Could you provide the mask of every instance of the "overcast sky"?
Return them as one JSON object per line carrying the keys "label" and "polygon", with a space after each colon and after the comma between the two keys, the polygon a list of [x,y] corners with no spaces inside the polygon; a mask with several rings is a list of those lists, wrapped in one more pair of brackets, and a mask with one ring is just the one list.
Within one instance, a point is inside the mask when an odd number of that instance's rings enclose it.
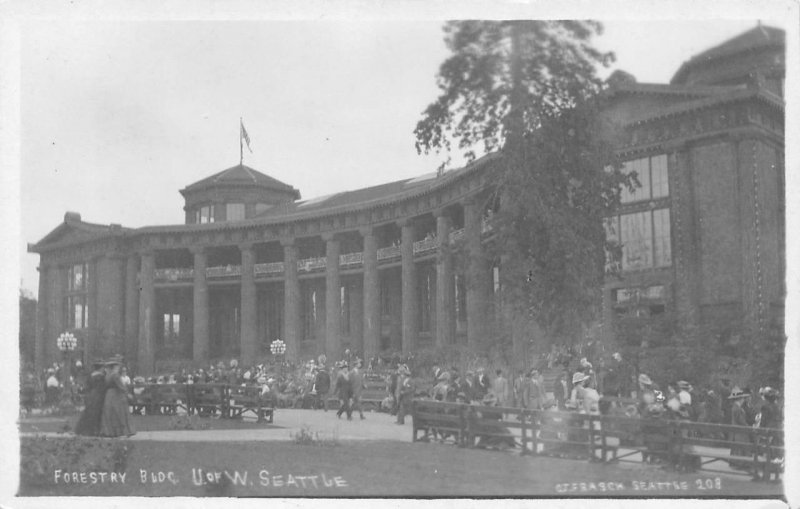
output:
{"label": "overcast sky", "polygon": [[[183,201],[177,190],[239,162],[238,122],[241,115],[252,142],[253,154],[245,152],[245,164],[300,189],[303,199],[433,172],[441,159],[416,155],[412,131],[422,111],[436,96],[435,74],[447,55],[440,21],[134,21],[71,22],[38,20],[21,24],[21,137],[20,254],[22,287],[36,294],[38,255],[26,253],[26,248],[60,224],[66,211],[79,212],[85,221],[134,227],[184,222]],[[605,34],[596,41],[598,47],[616,52],[617,60],[612,69],[625,69],[642,82],[667,83],[685,59],[757,25],[755,19],[724,21],[605,21]],[[783,27],[782,21],[763,19],[763,23]]]}

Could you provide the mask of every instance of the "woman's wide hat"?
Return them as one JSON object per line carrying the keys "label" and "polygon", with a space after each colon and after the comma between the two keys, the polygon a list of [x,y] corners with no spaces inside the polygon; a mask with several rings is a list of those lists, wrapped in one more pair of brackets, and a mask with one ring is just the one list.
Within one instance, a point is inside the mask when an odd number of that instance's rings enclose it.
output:
{"label": "woman's wide hat", "polygon": [[741,399],[749,397],[750,395],[738,387],[734,387],[731,391],[731,392],[727,399]]}
{"label": "woman's wide hat", "polygon": [[643,385],[652,385],[652,381],[649,376],[643,373],[641,374],[640,374],[638,378],[638,382]]}
{"label": "woman's wide hat", "polygon": [[123,357],[120,355],[114,355],[106,360],[103,364],[107,366],[112,365],[121,365],[123,362]]}
{"label": "woman's wide hat", "polygon": [[573,385],[584,381],[589,379],[590,377],[586,374],[582,372],[577,372],[573,375],[572,382]]}

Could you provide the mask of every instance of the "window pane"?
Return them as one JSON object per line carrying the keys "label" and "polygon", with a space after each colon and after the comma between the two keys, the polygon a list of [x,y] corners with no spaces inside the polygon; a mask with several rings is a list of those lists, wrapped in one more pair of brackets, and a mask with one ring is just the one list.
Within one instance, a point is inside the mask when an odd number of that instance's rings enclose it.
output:
{"label": "window pane", "polygon": [[259,214],[271,208],[271,205],[266,204],[262,203],[257,203],[255,206],[255,214]]}
{"label": "window pane", "polygon": [[171,337],[171,332],[170,321],[171,315],[169,314],[164,314],[163,317],[163,334],[162,334],[165,339],[165,340],[169,340]]}
{"label": "window pane", "polygon": [[84,328],[84,319],[83,321],[84,313],[84,308],[83,304],[80,300],[76,298],[74,305],[74,326],[77,328]]}
{"label": "window pane", "polygon": [[75,265],[73,268],[73,273],[74,281],[72,287],[73,290],[79,290],[83,289],[84,278],[83,269],[83,265]]}
{"label": "window pane", "polygon": [[646,268],[653,266],[652,252],[652,239],[651,214],[649,211],[640,213],[622,215],[620,218],[620,229],[622,248],[622,268],[625,270]]}
{"label": "window pane", "polygon": [[242,203],[228,203],[226,211],[226,221],[239,221],[245,219],[245,205]]}
{"label": "window pane", "polygon": [[666,155],[660,155],[651,158],[652,180],[652,197],[655,198],[669,196],[668,171],[667,166],[667,159]]}
{"label": "window pane", "polygon": [[623,163],[622,172],[627,173],[636,172],[638,180],[641,185],[640,187],[635,187],[632,193],[624,186],[621,195],[621,202],[626,203],[649,199],[650,197],[650,181],[649,158],[643,158]]}
{"label": "window pane", "polygon": [[[605,218],[603,223],[607,242],[619,243],[619,218],[615,216],[611,218]],[[608,273],[619,269],[619,260],[615,258],[613,253],[605,248],[606,270]]]}
{"label": "window pane", "polygon": [[179,336],[180,332],[180,315],[178,314],[173,314],[172,317],[172,329],[173,333],[176,338]]}
{"label": "window pane", "polygon": [[670,209],[660,209],[653,212],[655,251],[655,266],[659,267],[671,265],[671,252],[670,229]]}

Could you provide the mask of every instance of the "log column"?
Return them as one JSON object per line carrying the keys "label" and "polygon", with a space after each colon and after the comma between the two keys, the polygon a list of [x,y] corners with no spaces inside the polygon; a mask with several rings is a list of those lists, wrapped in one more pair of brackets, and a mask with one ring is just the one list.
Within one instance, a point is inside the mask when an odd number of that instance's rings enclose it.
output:
{"label": "log column", "polygon": [[363,332],[364,358],[367,363],[379,352],[381,310],[380,309],[380,283],[378,271],[378,262],[377,257],[378,241],[373,227],[367,227],[360,230],[363,240],[363,293],[362,297],[363,303]]}
{"label": "log column", "polygon": [[418,331],[418,304],[416,270],[414,260],[413,245],[415,238],[415,228],[412,220],[408,217],[398,223],[401,228],[402,289],[402,352],[406,354],[411,352],[417,343]]}
{"label": "log column", "polygon": [[127,359],[134,359],[138,350],[139,301],[140,286],[139,285],[138,276],[139,264],[138,255],[133,253],[128,255],[126,263],[125,292],[125,337],[124,354]]}
{"label": "log column", "polygon": [[285,283],[284,298],[284,341],[286,345],[286,359],[291,360],[297,360],[301,330],[301,298],[297,267],[298,257],[298,251],[293,238],[280,240],[284,250],[284,279]]}
{"label": "log column", "polygon": [[481,241],[482,215],[481,203],[476,198],[464,201],[465,240],[467,260],[466,281],[466,297],[467,331],[468,345],[474,349],[487,339],[486,335],[490,329],[487,321],[489,317],[487,310],[491,308],[493,297],[490,290],[489,269]]}
{"label": "log column", "polygon": [[435,343],[436,347],[453,344],[455,339],[454,290],[454,277],[449,235],[451,231],[451,219],[442,208],[435,212],[437,228],[437,236],[439,243],[436,264],[436,331]]}
{"label": "log column", "polygon": [[244,243],[239,246],[241,253],[241,303],[240,353],[243,365],[251,365],[256,358],[257,354],[257,297],[254,270],[255,260],[255,251],[252,243]]}
{"label": "log column", "polygon": [[326,319],[325,352],[328,359],[341,359],[341,298],[340,289],[341,283],[339,269],[340,242],[334,234],[326,233],[322,236],[326,243]]}
{"label": "log column", "polygon": [[194,256],[194,269],[193,273],[194,277],[193,292],[193,359],[195,363],[206,364],[209,358],[209,295],[206,271],[207,267],[207,255],[204,247],[196,247],[191,249]]}
{"label": "log column", "polygon": [[34,349],[34,368],[36,373],[40,373],[45,366],[46,358],[46,342],[48,339],[47,327],[48,319],[48,309],[50,305],[49,294],[52,290],[48,285],[49,277],[50,272],[56,270],[49,265],[40,261],[40,265],[37,269],[39,273],[39,286],[37,299],[35,340]]}
{"label": "log column", "polygon": [[140,295],[139,314],[138,360],[137,365],[139,374],[151,374],[154,370],[154,344],[155,314],[155,294],[154,281],[155,259],[153,251],[145,251],[140,254],[141,258],[140,283],[141,287]]}

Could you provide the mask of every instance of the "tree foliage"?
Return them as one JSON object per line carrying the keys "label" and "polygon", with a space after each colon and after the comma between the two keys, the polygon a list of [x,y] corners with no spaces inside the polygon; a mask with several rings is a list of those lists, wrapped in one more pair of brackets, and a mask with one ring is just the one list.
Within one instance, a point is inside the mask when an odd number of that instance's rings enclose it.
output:
{"label": "tree foliage", "polygon": [[500,206],[493,223],[497,231],[494,256],[501,258],[504,299],[537,323],[550,338],[574,337],[581,325],[591,320],[599,307],[607,247],[602,219],[618,206],[620,185],[631,185],[631,177],[623,175],[618,164],[613,164],[613,130],[602,118],[600,93],[604,87],[596,69],[613,61],[613,54],[601,52],[592,46],[592,37],[602,32],[601,24],[591,21],[458,21],[445,25],[446,43],[453,54],[441,65],[438,78],[441,95],[426,109],[415,130],[417,150],[423,152],[452,150],[451,139],[469,160],[479,148],[486,152],[499,151],[497,183]]}

